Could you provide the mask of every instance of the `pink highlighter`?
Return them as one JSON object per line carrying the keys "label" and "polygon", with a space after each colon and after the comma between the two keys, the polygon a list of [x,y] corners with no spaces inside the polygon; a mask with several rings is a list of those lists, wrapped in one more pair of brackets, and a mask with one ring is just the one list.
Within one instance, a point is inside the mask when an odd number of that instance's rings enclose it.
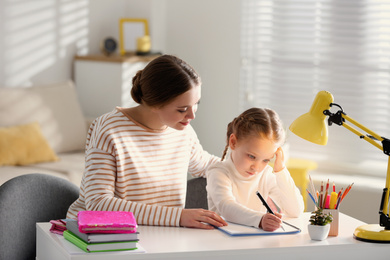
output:
{"label": "pink highlighter", "polygon": [[326,198],[325,205],[324,209],[325,207],[325,209],[329,209],[331,195],[329,193]]}

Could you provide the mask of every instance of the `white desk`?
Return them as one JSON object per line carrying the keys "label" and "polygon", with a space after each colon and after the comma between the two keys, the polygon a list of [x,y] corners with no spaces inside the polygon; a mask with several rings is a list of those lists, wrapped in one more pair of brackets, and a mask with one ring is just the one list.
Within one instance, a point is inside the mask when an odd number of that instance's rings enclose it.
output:
{"label": "white desk", "polygon": [[55,234],[49,233],[50,223],[37,223],[37,260],[67,259],[78,260],[87,260],[92,259],[96,260],[105,259],[113,260],[136,259],[210,259],[214,260],[241,259],[283,259],[283,257],[290,259],[367,259],[371,258],[382,259],[390,253],[390,244],[383,244],[369,243],[358,241],[353,238],[353,232],[356,227],[364,223],[344,214],[340,214],[340,222],[339,237],[329,237],[323,241],[314,241],[310,239],[307,230],[307,226],[310,213],[304,213],[302,218],[289,220],[289,222],[296,225],[302,229],[302,233],[291,235],[257,236],[247,237],[231,237],[218,230],[205,230],[185,228],[146,226],[139,226],[140,238],[140,243],[147,252],[138,254],[121,252],[87,253],[75,255],[70,254]]}

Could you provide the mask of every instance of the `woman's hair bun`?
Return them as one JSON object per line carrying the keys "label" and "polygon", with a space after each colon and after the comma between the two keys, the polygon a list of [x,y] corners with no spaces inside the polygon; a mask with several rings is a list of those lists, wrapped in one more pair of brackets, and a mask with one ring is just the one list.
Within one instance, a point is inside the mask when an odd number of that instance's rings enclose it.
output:
{"label": "woman's hair bun", "polygon": [[132,84],[131,95],[134,101],[138,103],[139,104],[141,104],[143,94],[142,96],[142,93],[141,84],[142,70],[139,70],[133,78],[132,80]]}

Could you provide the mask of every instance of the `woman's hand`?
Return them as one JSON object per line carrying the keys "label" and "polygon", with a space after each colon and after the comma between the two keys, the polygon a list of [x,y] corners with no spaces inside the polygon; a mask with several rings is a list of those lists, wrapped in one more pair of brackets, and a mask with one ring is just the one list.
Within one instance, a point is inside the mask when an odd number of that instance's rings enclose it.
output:
{"label": "woman's hand", "polygon": [[264,215],[263,216],[260,222],[259,227],[266,231],[274,231],[279,228],[281,227],[282,220],[281,219],[282,215],[278,213],[275,213],[275,215],[271,214],[272,213],[268,213]]}
{"label": "woman's hand", "polygon": [[212,211],[201,209],[183,209],[182,212],[180,220],[180,226],[186,227],[206,229],[214,229],[213,225],[214,226],[221,227],[226,226],[227,224],[219,215]]}
{"label": "woman's hand", "polygon": [[275,159],[274,168],[274,172],[278,172],[284,169],[285,168],[284,159],[284,152],[282,148],[283,147],[279,147],[275,153]]}

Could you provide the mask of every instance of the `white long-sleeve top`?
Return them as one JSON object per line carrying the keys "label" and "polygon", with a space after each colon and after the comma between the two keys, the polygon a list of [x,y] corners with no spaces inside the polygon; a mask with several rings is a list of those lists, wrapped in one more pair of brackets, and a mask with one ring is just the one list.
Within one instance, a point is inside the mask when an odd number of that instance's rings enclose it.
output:
{"label": "white long-sleeve top", "polygon": [[291,217],[297,217],[303,212],[304,208],[303,198],[299,190],[296,186],[286,167],[282,171],[274,173],[272,167],[268,166],[261,172],[253,176],[247,177],[243,177],[236,169],[229,153],[225,161],[219,162],[209,167],[207,171],[207,181],[208,203],[209,209],[224,217],[228,221],[245,225],[258,227],[262,217],[267,211],[256,194],[258,190],[266,201],[270,196],[280,208],[285,215]]}

